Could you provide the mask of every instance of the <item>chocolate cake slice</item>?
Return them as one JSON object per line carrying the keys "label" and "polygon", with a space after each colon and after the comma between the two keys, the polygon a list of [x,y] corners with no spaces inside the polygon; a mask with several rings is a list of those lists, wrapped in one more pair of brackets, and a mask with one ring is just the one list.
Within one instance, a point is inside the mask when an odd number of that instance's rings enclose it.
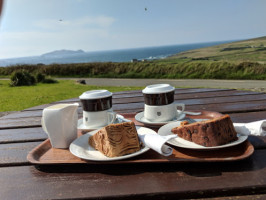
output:
{"label": "chocolate cake slice", "polygon": [[133,153],[140,150],[140,144],[136,128],[134,123],[132,122],[125,122],[123,123],[115,124],[111,124],[101,129],[96,133],[93,136],[89,137],[89,144],[97,150],[103,153],[105,156],[110,157],[115,157]]}
{"label": "chocolate cake slice", "polygon": [[171,131],[175,134],[184,139],[195,143],[203,146],[208,147],[223,145],[231,142],[237,140],[237,134],[235,130],[232,122],[229,115],[223,115],[222,117],[204,121],[192,123],[190,124],[187,123],[183,123],[178,127],[173,128]]}

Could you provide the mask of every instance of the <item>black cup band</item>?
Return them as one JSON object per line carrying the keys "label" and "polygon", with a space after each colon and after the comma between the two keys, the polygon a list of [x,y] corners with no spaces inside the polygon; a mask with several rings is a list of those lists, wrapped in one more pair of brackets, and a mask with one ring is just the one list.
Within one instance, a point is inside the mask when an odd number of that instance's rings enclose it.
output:
{"label": "black cup band", "polygon": [[156,94],[143,94],[144,96],[144,100],[146,105],[166,105],[170,104],[174,102],[174,95],[175,91],[172,91],[172,92]]}
{"label": "black cup band", "polygon": [[109,97],[108,97],[100,99],[90,99],[92,100],[86,99],[80,99],[84,111],[93,112],[108,110],[108,109],[112,108],[112,96],[111,96]]}

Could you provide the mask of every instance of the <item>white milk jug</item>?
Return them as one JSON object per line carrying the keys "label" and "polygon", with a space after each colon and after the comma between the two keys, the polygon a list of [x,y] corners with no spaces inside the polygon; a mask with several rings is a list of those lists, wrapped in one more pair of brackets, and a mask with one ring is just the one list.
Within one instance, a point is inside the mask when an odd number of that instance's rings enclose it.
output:
{"label": "white milk jug", "polygon": [[71,142],[77,138],[77,124],[78,118],[77,109],[79,105],[80,104],[76,103],[74,104],[58,104],[48,107],[43,110],[42,119],[42,125],[43,129],[47,134],[50,140],[51,144],[53,148],[68,148]]}

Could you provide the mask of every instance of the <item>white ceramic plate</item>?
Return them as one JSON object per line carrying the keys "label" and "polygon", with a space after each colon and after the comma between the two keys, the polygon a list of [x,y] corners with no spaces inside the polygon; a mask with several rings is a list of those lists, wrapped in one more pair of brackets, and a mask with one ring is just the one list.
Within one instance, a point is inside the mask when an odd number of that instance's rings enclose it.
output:
{"label": "white ceramic plate", "polygon": [[[83,122],[83,118],[82,118],[78,120],[78,129],[83,130],[91,131],[92,130],[96,130],[101,128],[103,127],[89,127],[84,125]],[[119,123],[132,121],[127,119],[126,119],[121,115],[117,114],[116,121],[115,119],[114,124]]]}
{"label": "white ceramic plate", "polygon": [[[237,135],[238,139],[237,140],[227,144],[218,146],[210,147],[205,147],[194,143],[186,140],[177,136],[177,137],[168,141],[169,144],[179,147],[191,149],[202,150],[214,150],[229,147],[237,145],[245,141],[248,137],[249,136],[244,136],[239,134]],[[163,126],[158,130],[158,134],[163,136],[166,135],[172,135],[171,129],[180,125],[180,120],[179,122],[175,122],[167,124]]]}
{"label": "white ceramic plate", "polygon": [[175,121],[184,119],[186,115],[187,114],[182,113],[178,118],[175,118],[169,121],[163,122],[152,122],[148,120],[144,117],[144,112],[141,112],[135,115],[135,119],[139,122],[143,123],[145,125],[157,127],[155,126],[161,126],[171,122],[175,122]]}
{"label": "white ceramic plate", "polygon": [[[69,148],[70,152],[74,155],[78,157],[86,160],[97,161],[110,161],[121,160],[133,157],[144,153],[150,149],[150,148],[145,146],[143,147],[138,151],[134,153],[122,156],[116,157],[108,157],[103,154],[99,151],[94,149],[93,147],[89,145],[88,141],[89,137],[95,134],[98,130],[93,131],[81,136],[72,142]],[[140,127],[137,126],[136,128],[139,135],[144,134],[156,134],[156,132],[148,128]]]}

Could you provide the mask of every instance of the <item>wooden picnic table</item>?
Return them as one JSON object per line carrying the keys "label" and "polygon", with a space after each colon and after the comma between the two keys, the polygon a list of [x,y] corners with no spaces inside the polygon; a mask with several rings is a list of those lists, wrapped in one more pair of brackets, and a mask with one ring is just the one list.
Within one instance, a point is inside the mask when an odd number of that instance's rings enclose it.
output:
{"label": "wooden picnic table", "polygon": [[[43,131],[41,125],[42,110],[52,104],[46,104],[27,109],[20,112],[8,115],[0,118],[0,199],[37,199],[157,199],[190,199],[197,198],[232,199],[236,198],[243,199],[266,199],[266,137],[249,136],[248,140],[255,149],[253,154],[244,159],[237,160],[207,161],[192,161],[184,159],[180,162],[172,162],[166,158],[163,162],[120,162],[101,163],[97,162],[64,164],[32,164],[26,159],[30,151],[47,139],[47,135]],[[229,114],[233,122],[249,122],[266,119],[266,94],[248,91],[240,91],[232,89],[219,89],[177,88],[175,92],[175,102],[186,103],[186,110],[214,111],[224,114]],[[143,110],[144,106],[144,99],[141,91],[126,91],[113,93],[113,110],[122,115],[131,116]],[[79,102],[78,97],[53,103],[68,103]],[[80,119],[82,116],[82,108],[80,106],[78,111]],[[128,161],[138,160],[140,158],[135,156]],[[147,155],[151,154],[153,150],[148,150]]]}

